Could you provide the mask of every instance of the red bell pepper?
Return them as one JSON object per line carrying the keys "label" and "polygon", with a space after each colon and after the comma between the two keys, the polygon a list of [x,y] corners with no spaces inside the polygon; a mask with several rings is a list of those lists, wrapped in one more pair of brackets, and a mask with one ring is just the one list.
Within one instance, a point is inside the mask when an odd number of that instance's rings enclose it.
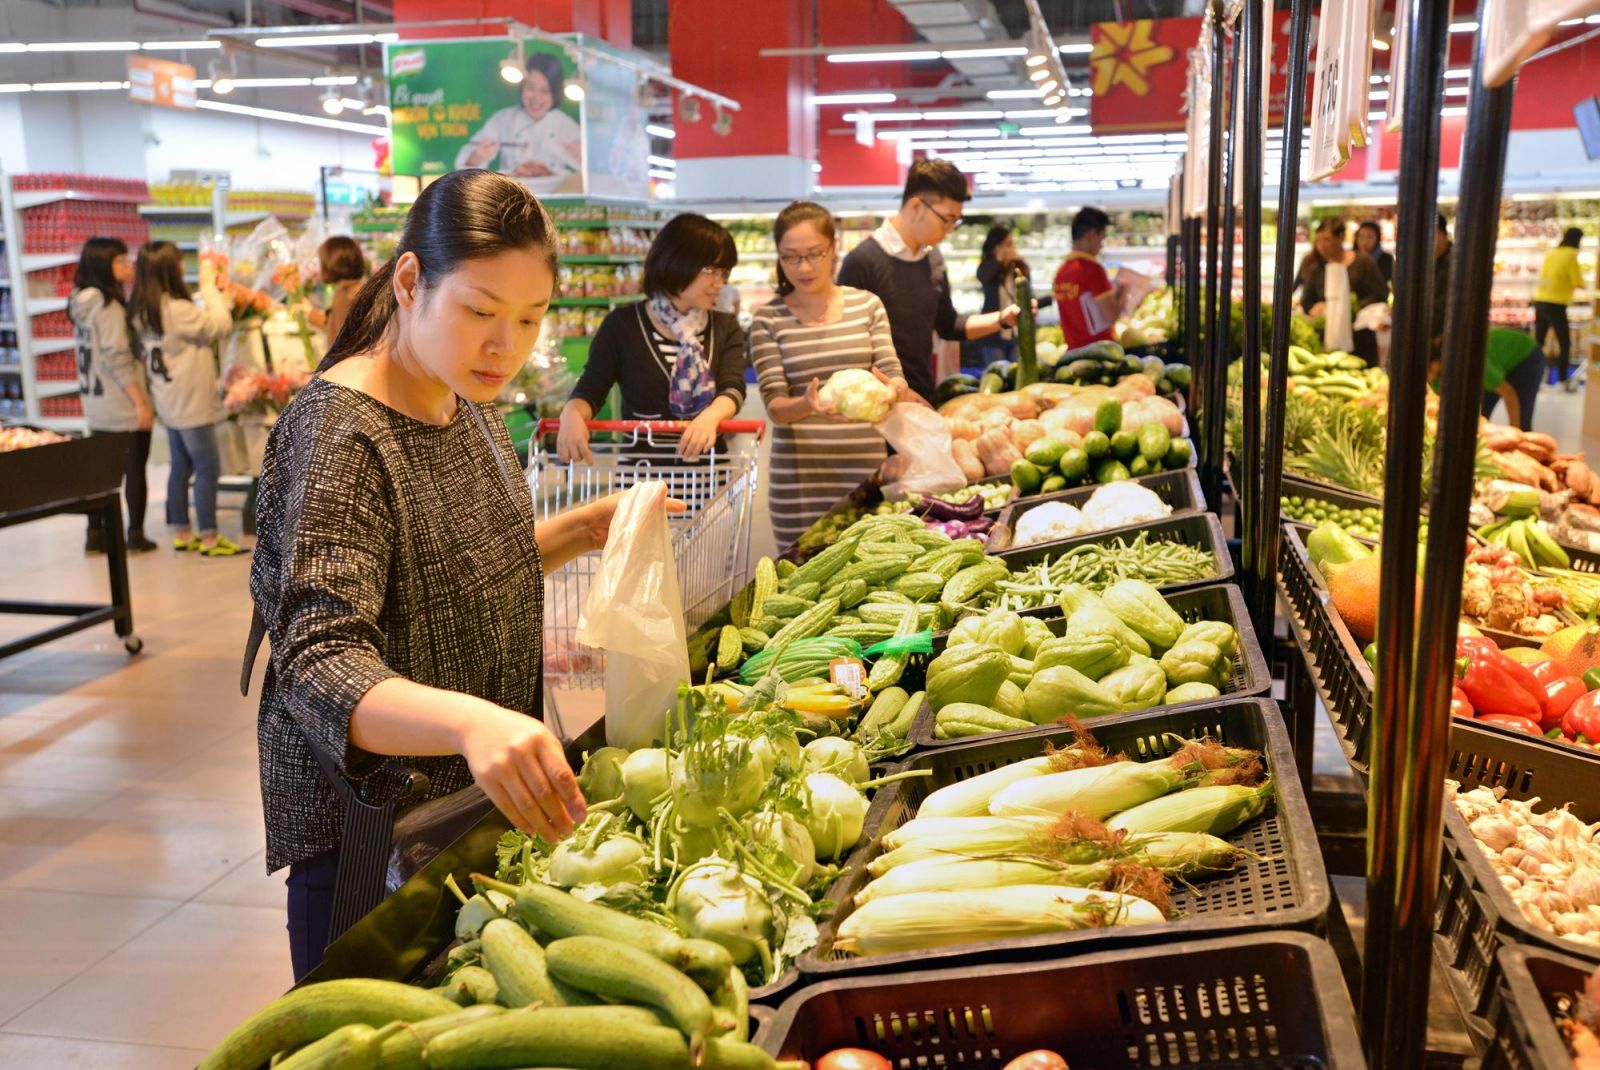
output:
{"label": "red bell pepper", "polygon": [[1543,734],[1536,722],[1523,717],[1501,714],[1496,714],[1478,718],[1481,723],[1490,724],[1523,734],[1542,738]]}
{"label": "red bell pepper", "polygon": [[1454,717],[1470,720],[1475,719],[1475,712],[1470,702],[1459,686],[1453,686],[1450,705],[1450,711]]}
{"label": "red bell pepper", "polygon": [[1523,717],[1537,724],[1542,720],[1544,692],[1526,669],[1507,658],[1491,640],[1467,637],[1458,639],[1457,655],[1468,660],[1464,672],[1458,672],[1459,686],[1481,718],[1501,714]]}
{"label": "red bell pepper", "polygon": [[1569,675],[1544,683],[1545,698],[1542,705],[1544,715],[1540,721],[1541,728],[1547,730],[1559,726],[1563,718],[1572,705],[1589,692],[1581,677]]}
{"label": "red bell pepper", "polygon": [[1560,727],[1563,734],[1570,739],[1579,739],[1591,743],[1600,742],[1600,691],[1592,691],[1578,699],[1569,707],[1561,721]]}
{"label": "red bell pepper", "polygon": [[1567,676],[1569,672],[1563,664],[1553,659],[1544,659],[1533,664],[1526,666],[1534,678],[1543,686]]}

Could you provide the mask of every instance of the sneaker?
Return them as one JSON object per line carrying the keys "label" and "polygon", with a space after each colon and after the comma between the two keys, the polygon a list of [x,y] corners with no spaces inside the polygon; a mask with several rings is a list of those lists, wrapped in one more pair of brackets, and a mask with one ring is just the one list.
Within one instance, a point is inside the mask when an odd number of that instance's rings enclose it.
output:
{"label": "sneaker", "polygon": [[249,553],[249,549],[238,545],[226,537],[219,535],[215,543],[211,545],[198,544],[197,548],[202,556],[211,557],[222,557],[239,555]]}
{"label": "sneaker", "polygon": [[97,556],[105,554],[104,535],[103,531],[99,529],[92,529],[86,537],[84,552],[86,556]]}
{"label": "sneaker", "polygon": [[129,553],[144,553],[153,551],[158,548],[156,543],[147,538],[142,531],[130,531],[127,536],[126,548]]}
{"label": "sneaker", "polygon": [[191,536],[186,539],[182,537],[174,537],[173,544],[173,549],[178,552],[200,551],[203,547],[201,542],[197,537]]}

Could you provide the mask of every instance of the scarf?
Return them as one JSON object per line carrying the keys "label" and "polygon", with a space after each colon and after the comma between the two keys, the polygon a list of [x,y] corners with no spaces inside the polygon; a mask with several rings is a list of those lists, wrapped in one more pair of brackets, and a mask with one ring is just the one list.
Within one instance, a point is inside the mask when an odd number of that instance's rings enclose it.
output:
{"label": "scarf", "polygon": [[716,382],[709,364],[701,337],[708,323],[709,314],[700,308],[681,313],[664,294],[650,298],[649,308],[680,345],[677,359],[671,370],[669,402],[673,418],[691,419],[701,413],[716,396]]}

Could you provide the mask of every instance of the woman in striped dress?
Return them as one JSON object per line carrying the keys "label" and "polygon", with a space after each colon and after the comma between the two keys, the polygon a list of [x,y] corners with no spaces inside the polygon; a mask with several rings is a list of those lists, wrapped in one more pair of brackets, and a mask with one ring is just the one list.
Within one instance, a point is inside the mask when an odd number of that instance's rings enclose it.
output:
{"label": "woman in striped dress", "polygon": [[827,210],[811,202],[795,202],[779,213],[773,229],[779,258],[777,298],[754,312],[750,333],[751,358],[771,421],[776,425],[772,448],[769,508],[777,544],[787,548],[836,502],[877,471],[886,456],[885,441],[872,426],[827,413],[817,397],[820,387],[835,371],[869,368],[903,395],[907,386],[892,344],[888,319],[879,298],[869,292],[836,285],[837,245],[833,218]]}

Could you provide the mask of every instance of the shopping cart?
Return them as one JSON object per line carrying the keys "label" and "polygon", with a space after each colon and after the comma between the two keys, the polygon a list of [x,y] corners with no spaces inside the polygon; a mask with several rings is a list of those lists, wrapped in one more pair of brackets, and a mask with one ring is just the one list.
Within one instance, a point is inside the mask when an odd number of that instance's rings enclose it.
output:
{"label": "shopping cart", "polygon": [[[563,463],[543,447],[547,436],[559,428],[559,420],[542,420],[526,471],[538,518],[543,519],[648,479],[666,483],[669,495],[687,502],[687,511],[669,516],[687,630],[692,633],[748,581],[751,524],[758,478],[759,447],[766,430],[766,421],[722,421],[719,436],[753,435],[748,447],[709,452],[698,462],[686,463],[675,455],[675,439],[688,425],[680,422],[590,421],[590,432],[611,432],[611,441],[590,441],[593,463]],[[547,688],[592,689],[603,686],[605,664],[603,651],[578,643],[576,636],[580,614],[602,555],[599,551],[583,555],[546,578],[543,665]]]}

